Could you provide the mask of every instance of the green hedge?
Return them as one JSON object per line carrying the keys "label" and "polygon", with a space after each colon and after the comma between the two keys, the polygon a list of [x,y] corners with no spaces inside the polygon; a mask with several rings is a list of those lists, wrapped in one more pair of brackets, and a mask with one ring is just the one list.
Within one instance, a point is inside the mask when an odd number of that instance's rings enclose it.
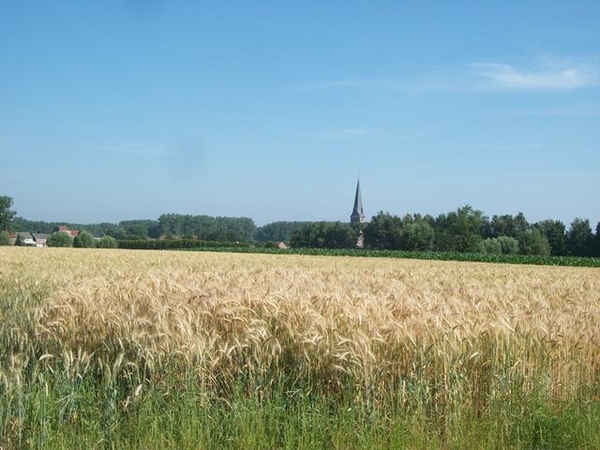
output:
{"label": "green hedge", "polygon": [[180,240],[125,240],[119,241],[119,248],[128,249],[161,250],[175,249],[179,250],[212,251],[278,254],[294,254],[320,256],[344,256],[412,259],[496,263],[564,266],[600,267],[600,258],[590,257],[547,256],[535,255],[514,255],[452,252],[430,252],[387,250],[348,249],[293,248],[284,250],[266,246],[259,246],[248,243],[241,243],[206,241],[182,239]]}
{"label": "green hedge", "polygon": [[170,240],[118,240],[118,247],[124,249],[162,250],[179,249],[204,249],[227,248],[233,249],[250,247],[251,243],[239,243],[197,240],[189,239],[184,239]]}

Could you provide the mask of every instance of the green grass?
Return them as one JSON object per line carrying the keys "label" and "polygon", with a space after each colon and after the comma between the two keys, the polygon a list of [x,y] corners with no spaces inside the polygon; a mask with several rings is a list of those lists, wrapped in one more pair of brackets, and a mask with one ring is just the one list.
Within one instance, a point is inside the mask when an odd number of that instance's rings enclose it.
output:
{"label": "green grass", "polygon": [[174,374],[158,383],[146,381],[140,394],[89,380],[73,383],[57,374],[39,374],[11,395],[3,396],[1,407],[5,417],[1,443],[4,448],[39,448],[58,449],[81,448],[142,449],[361,449],[384,448],[473,449],[498,448],[533,449],[598,448],[600,444],[600,405],[581,398],[559,405],[538,399],[535,394],[522,398],[495,402],[485,409],[476,411],[467,403],[446,404],[441,416],[433,398],[407,404],[392,393],[379,404],[371,404],[363,399],[329,395],[321,396],[305,391],[274,390],[266,401],[255,392],[248,392],[248,386],[240,385],[225,398],[203,389],[193,372]]}

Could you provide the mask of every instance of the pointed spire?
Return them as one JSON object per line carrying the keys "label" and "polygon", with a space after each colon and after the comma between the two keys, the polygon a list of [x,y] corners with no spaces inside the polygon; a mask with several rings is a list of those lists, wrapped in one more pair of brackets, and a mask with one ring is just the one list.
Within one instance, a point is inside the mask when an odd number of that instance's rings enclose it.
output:
{"label": "pointed spire", "polygon": [[365,221],[365,217],[363,209],[361,192],[360,189],[360,181],[358,178],[357,183],[356,190],[353,209],[350,219],[351,223],[362,223]]}

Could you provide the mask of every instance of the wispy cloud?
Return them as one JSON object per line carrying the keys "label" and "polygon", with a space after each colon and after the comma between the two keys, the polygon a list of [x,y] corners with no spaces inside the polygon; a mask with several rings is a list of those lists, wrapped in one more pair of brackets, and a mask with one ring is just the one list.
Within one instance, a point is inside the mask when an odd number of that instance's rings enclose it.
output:
{"label": "wispy cloud", "polygon": [[549,67],[544,67],[529,69],[501,63],[475,63],[468,65],[473,75],[478,79],[482,88],[502,90],[535,90],[539,91],[556,90],[570,90],[600,86],[600,70],[585,65],[561,64],[559,68],[553,64]]}
{"label": "wispy cloud", "polygon": [[321,81],[305,84],[287,90],[291,92],[303,92],[337,90],[375,90],[402,93],[431,92],[447,92],[452,93],[498,91],[566,91],[600,87],[600,63],[594,58],[574,61],[568,58],[563,59],[544,57],[528,64],[518,65],[494,61],[469,63],[461,67],[441,68],[420,73],[414,73],[398,79],[357,79],[353,78]]}

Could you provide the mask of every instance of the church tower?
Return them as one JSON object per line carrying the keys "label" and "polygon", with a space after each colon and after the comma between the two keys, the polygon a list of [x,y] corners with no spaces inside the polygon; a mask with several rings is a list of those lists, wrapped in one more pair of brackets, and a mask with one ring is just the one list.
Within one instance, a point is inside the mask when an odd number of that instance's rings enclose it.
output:
{"label": "church tower", "polygon": [[360,188],[360,180],[357,180],[357,183],[355,196],[353,209],[352,213],[350,217],[350,224],[365,223],[365,217],[363,209],[361,193]]}

